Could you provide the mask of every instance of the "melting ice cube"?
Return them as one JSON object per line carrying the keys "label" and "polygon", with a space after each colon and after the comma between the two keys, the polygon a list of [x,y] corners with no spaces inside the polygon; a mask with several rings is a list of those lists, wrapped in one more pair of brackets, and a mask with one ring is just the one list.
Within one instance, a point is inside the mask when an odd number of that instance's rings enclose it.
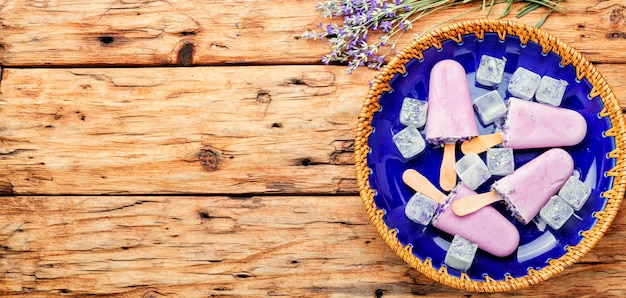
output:
{"label": "melting ice cube", "polygon": [[398,149],[404,158],[411,158],[422,152],[425,148],[426,144],[422,136],[419,132],[414,126],[410,125],[405,128],[393,136],[393,140]]}
{"label": "melting ice cube", "polygon": [[415,193],[411,198],[405,207],[405,215],[411,220],[417,223],[424,225],[428,225],[435,213],[438,207],[438,203],[432,199],[420,193]]}
{"label": "melting ice cube", "polygon": [[484,55],[481,58],[476,74],[476,82],[482,85],[487,86],[493,86],[499,84],[501,81],[503,76],[506,60]]}
{"label": "melting ice cube", "polygon": [[463,271],[465,271],[471,267],[478,245],[458,235],[455,235],[451,244],[445,256],[444,263],[451,267]]}
{"label": "melting ice cube", "polygon": [[456,163],[454,167],[459,177],[470,189],[474,190],[488,180],[492,176],[487,166],[480,157],[476,154],[471,152],[466,154],[458,161]]}
{"label": "melting ice cube", "polygon": [[574,210],[579,211],[585,203],[589,197],[591,193],[591,188],[576,177],[572,176],[567,181],[564,185],[559,191],[558,195],[566,202],[570,204],[574,209]]}
{"label": "melting ice cube", "polygon": [[549,225],[555,230],[561,228],[566,221],[570,218],[574,211],[571,206],[562,199],[557,195],[551,197],[547,204],[541,209],[539,213],[541,218]]}
{"label": "melting ice cube", "polygon": [[538,87],[541,77],[540,75],[521,67],[518,67],[511,77],[507,89],[510,94],[516,97],[527,100],[531,99]]}
{"label": "melting ice cube", "polygon": [[558,80],[554,78],[547,76],[543,76],[540,81],[539,86],[536,92],[535,97],[538,102],[549,104],[555,106],[559,106],[561,103],[567,87],[568,83],[563,80]]}
{"label": "melting ice cube", "polygon": [[500,118],[505,114],[507,109],[505,104],[498,92],[494,90],[490,92],[478,97],[474,101],[473,106],[479,115],[484,124],[490,124],[496,120]]}
{"label": "melting ice cube", "polygon": [[514,169],[514,154],[512,148],[491,148],[487,150],[487,166],[489,170],[492,175],[497,175],[502,176],[507,175],[513,173]]}
{"label": "melting ice cube", "polygon": [[408,97],[405,97],[403,101],[400,113],[399,119],[401,123],[407,126],[412,125],[416,127],[416,128],[420,128],[425,125],[426,121],[427,113],[428,102]]}

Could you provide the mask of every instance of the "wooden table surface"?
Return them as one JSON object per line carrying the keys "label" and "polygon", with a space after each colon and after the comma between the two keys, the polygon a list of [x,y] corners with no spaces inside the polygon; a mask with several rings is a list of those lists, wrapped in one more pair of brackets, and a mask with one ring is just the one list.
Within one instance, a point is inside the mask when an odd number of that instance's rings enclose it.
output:
{"label": "wooden table surface", "polygon": [[[319,59],[330,50],[328,43],[303,39],[300,34],[324,21],[315,7],[319,0],[125,1],[62,1],[34,0],[26,1],[0,1],[0,62],[3,67],[0,89],[0,292],[1,296],[77,296],[92,295],[137,297],[256,296],[400,296],[404,295],[483,296],[440,285],[406,265],[382,240],[367,218],[356,185],[353,150],[357,117],[375,71],[362,68],[349,76],[343,65],[323,66]],[[595,64],[626,108],[626,3],[622,0],[564,0],[568,13],[550,16],[543,28],[574,47]],[[622,210],[603,239],[582,260],[554,278],[527,289],[492,296],[578,296],[601,297],[626,295],[626,217]],[[428,17],[413,26],[415,34],[461,11],[460,7]],[[534,25],[542,16],[543,10],[523,17],[520,21]],[[399,43],[400,49],[413,39],[409,33]],[[485,16],[479,11],[461,19]]]}

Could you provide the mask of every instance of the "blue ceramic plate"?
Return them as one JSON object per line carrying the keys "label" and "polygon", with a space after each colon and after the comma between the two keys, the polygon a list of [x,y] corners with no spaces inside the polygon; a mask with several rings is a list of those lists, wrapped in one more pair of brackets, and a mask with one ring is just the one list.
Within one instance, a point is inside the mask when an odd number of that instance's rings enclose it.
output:
{"label": "blue ceramic plate", "polygon": [[[520,249],[507,257],[495,257],[479,249],[471,267],[466,273],[472,280],[485,281],[485,274],[497,281],[526,276],[530,269],[538,270],[547,266],[550,260],[559,258],[567,253],[567,246],[577,246],[583,238],[581,232],[591,229],[596,222],[594,212],[603,210],[607,201],[601,194],[612,187],[613,179],[605,174],[615,166],[615,161],[606,155],[615,148],[614,138],[605,137],[604,132],[611,127],[608,117],[599,117],[604,105],[599,97],[589,98],[592,87],[587,79],[577,80],[575,66],[561,66],[561,57],[552,52],[544,56],[541,46],[532,42],[522,45],[518,37],[509,35],[502,41],[496,33],[486,33],[481,41],[475,34],[462,35],[462,42],[447,40],[443,42],[441,49],[431,47],[423,51],[423,60],[414,59],[405,64],[406,74],[396,74],[390,82],[391,90],[382,94],[378,102],[382,108],[372,116],[371,125],[375,131],[368,137],[368,144],[371,150],[367,157],[367,166],[372,170],[369,179],[371,189],[375,190],[374,203],[386,213],[382,219],[390,230],[396,229],[398,241],[404,246],[411,245],[413,254],[421,261],[429,260],[436,271],[443,266],[447,248],[453,236],[439,230],[430,225],[424,226],[408,220],[404,214],[404,207],[414,192],[402,182],[401,175],[407,169],[415,169],[437,185],[443,150],[430,145],[418,156],[407,161],[402,157],[392,141],[392,136],[406,126],[399,123],[399,113],[404,96],[428,100],[429,74],[434,64],[445,59],[453,59],[461,63],[465,68],[472,98],[494,90],[475,84],[475,73],[482,55],[506,58],[505,76],[497,89],[503,98],[508,99],[510,95],[505,91],[508,80],[517,67],[523,67],[536,73],[567,81],[568,85],[561,107],[577,111],[586,119],[588,127],[587,135],[581,143],[575,146],[563,148],[570,153],[575,162],[575,171],[586,184],[592,186],[592,194],[582,209],[578,211],[557,231],[548,226],[541,230],[535,222],[524,225],[515,220],[505,209],[503,203],[494,203],[494,207],[507,217],[518,229],[523,255],[519,254]],[[515,150],[516,169],[548,149],[532,150]],[[494,132],[494,125],[485,126],[477,119],[480,135]],[[478,193],[487,192],[497,175],[477,189]],[[461,278],[461,272],[447,267],[447,274]],[[457,159],[463,156],[457,145]],[[556,239],[556,243],[548,241],[550,234]],[[424,135],[423,127],[420,131]]]}

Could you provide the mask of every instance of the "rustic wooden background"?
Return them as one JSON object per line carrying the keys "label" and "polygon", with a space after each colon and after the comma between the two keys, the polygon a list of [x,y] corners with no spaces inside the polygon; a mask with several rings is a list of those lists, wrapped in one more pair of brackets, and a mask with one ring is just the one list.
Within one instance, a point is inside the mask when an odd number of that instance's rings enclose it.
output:
{"label": "rustic wooden background", "polygon": [[[437,284],[402,262],[385,244],[368,221],[357,192],[353,162],[353,143],[357,116],[375,72],[364,68],[348,76],[345,66],[322,66],[319,58],[330,50],[326,43],[301,39],[300,34],[324,21],[315,7],[319,0],[126,1],[30,0],[26,1],[0,1],[0,62],[3,67],[0,89],[0,295],[13,297],[102,295],[135,297],[256,296],[401,296],[405,295],[480,296]],[[553,14],[543,28],[578,49],[600,69],[626,108],[626,3],[622,0],[567,0],[567,15]],[[556,277],[529,289],[492,296],[578,296],[601,297],[626,295],[626,219],[621,211],[607,234],[583,260]],[[427,18],[414,25],[415,34],[464,9],[458,8]],[[544,11],[535,12],[520,21],[536,24]],[[409,33],[399,47],[412,41]],[[483,16],[479,11],[463,19]]]}

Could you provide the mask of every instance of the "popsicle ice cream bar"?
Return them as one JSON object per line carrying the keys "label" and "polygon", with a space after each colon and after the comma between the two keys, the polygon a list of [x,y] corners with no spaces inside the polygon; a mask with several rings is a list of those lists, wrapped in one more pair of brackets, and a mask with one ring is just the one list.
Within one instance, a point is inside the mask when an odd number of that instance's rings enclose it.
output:
{"label": "popsicle ice cream bar", "polygon": [[486,206],[473,213],[466,216],[457,216],[449,206],[457,199],[477,194],[464,184],[460,182],[450,194],[447,207],[442,209],[440,213],[436,215],[432,221],[433,226],[451,235],[458,235],[477,244],[479,248],[495,256],[502,257],[507,256],[514,252],[519,245],[520,237],[519,233],[515,226],[494,208],[491,206]]}
{"label": "popsicle ice cream bar", "polygon": [[435,145],[443,145],[447,143],[453,143],[465,140],[478,135],[478,131],[465,71],[462,65],[453,60],[444,60],[437,63],[432,69],[430,75],[426,131],[426,140]]}
{"label": "popsicle ice cream bar", "polygon": [[547,151],[529,162],[512,173],[495,182],[492,188],[502,196],[514,214],[521,222],[526,224],[536,215],[552,196],[556,194],[573,173],[574,165],[573,158],[564,150],[559,148],[555,148]]}
{"label": "popsicle ice cream bar", "polygon": [[432,223],[436,228],[451,235],[458,235],[478,245],[482,250],[499,257],[510,255],[517,248],[520,238],[519,233],[513,224],[494,208],[490,206],[486,206],[475,212],[466,216],[459,216],[455,215],[451,208],[451,204],[456,200],[468,196],[477,194],[466,185],[462,183],[457,184],[453,189],[451,193],[447,196],[440,191],[425,177],[415,170],[409,169],[403,175],[403,181],[414,190],[429,197],[440,204],[440,209],[435,213]]}
{"label": "popsicle ice cream bar", "polygon": [[430,74],[426,132],[426,140],[431,144],[444,146],[444,153],[440,173],[440,186],[447,191],[451,190],[456,184],[456,176],[453,166],[456,161],[455,154],[455,143],[478,135],[478,131],[465,70],[461,64],[453,60],[442,60],[434,65]]}
{"label": "popsicle ice cream bar", "polygon": [[555,195],[573,173],[574,165],[573,159],[564,149],[554,148],[543,153],[518,169],[497,181],[490,187],[493,191],[475,196],[468,196],[454,202],[452,208],[455,214],[459,216],[464,216],[496,201],[504,200],[508,208],[519,221],[525,224],[530,222],[553,195]]}
{"label": "popsicle ice cream bar", "polygon": [[572,146],[581,142],[587,134],[587,125],[583,116],[579,113],[572,110],[514,98],[508,98],[508,110],[505,116],[501,131],[491,135],[485,135],[477,137],[463,143],[461,148],[464,153],[470,152],[479,153],[483,152],[489,148],[501,143],[503,147],[518,149],[527,149]]}

